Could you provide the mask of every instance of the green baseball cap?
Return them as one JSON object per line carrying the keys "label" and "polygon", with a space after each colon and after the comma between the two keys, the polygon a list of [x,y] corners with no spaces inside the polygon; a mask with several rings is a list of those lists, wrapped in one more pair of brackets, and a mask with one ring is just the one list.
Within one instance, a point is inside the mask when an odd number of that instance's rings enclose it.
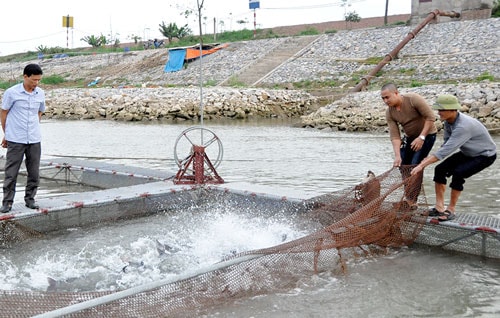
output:
{"label": "green baseball cap", "polygon": [[456,97],[452,95],[445,94],[443,95],[439,95],[435,103],[432,107],[435,110],[459,110],[462,108]]}

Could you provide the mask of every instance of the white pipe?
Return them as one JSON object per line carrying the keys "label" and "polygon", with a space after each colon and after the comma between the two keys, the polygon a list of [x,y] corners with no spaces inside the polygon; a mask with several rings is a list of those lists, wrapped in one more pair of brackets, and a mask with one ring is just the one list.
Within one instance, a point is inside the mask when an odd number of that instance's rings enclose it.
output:
{"label": "white pipe", "polygon": [[217,263],[202,269],[200,269],[192,273],[188,273],[183,275],[179,275],[174,278],[167,279],[154,282],[131,288],[111,294],[100,297],[62,308],[34,316],[32,318],[46,318],[59,317],[75,313],[87,309],[101,305],[121,299],[140,293],[149,291],[181,280],[185,280],[203,274],[254,259],[264,255],[259,254],[251,254]]}

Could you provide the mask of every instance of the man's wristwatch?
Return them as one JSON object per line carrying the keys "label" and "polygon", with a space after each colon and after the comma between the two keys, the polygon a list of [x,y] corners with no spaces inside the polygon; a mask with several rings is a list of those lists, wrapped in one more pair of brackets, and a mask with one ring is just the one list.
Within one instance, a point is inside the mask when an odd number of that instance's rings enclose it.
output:
{"label": "man's wristwatch", "polygon": [[426,137],[424,135],[420,135],[419,138],[424,141],[425,141]]}

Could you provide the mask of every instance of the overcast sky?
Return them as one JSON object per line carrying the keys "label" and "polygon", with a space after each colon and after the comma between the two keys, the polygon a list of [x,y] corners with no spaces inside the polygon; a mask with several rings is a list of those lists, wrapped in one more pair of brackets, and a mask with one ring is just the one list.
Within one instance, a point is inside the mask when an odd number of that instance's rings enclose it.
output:
{"label": "overcast sky", "polygon": [[[162,38],[158,24],[174,22],[179,26],[188,24],[195,34],[199,34],[195,15],[186,20],[181,12],[187,9],[197,9],[197,0],[170,0],[166,1],[148,0],[133,1],[119,0],[47,0],[43,1],[23,0],[18,3],[11,0],[3,0],[0,15],[0,56],[27,51],[37,51],[38,46],[72,48],[88,46],[85,42],[79,41],[82,37],[90,35],[116,37],[122,42],[132,42],[131,36],[135,35],[145,39]],[[361,18],[379,16],[384,16],[386,0],[349,0],[350,6],[343,8],[341,0],[260,0],[260,9],[255,9],[255,20],[258,28],[342,20],[345,12],[357,12]],[[249,0],[204,0],[204,16],[207,17],[203,32],[213,33],[213,20],[216,19],[217,32],[225,30],[254,29],[254,11],[249,9]],[[389,0],[389,15],[411,13],[411,0]],[[73,16],[73,28],[64,28],[62,24],[62,16]],[[248,23],[237,23],[245,20]]]}

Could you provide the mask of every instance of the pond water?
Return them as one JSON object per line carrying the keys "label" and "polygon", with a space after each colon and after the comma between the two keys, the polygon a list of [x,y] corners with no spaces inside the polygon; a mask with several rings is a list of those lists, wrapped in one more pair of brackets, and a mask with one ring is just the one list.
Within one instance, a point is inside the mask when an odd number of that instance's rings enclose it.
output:
{"label": "pond water", "polygon": [[[229,253],[275,245],[307,234],[311,229],[309,224],[301,223],[292,216],[249,216],[238,207],[214,206],[203,211],[187,210],[177,214],[163,215],[82,229],[76,228],[26,242],[15,248],[0,250],[0,288],[11,290],[111,290],[135,286],[213,263]],[[417,246],[390,251],[387,255],[353,261],[345,275],[321,274],[300,282],[289,290],[239,300],[205,312],[206,317],[492,317],[500,315],[500,263],[496,261]],[[242,181],[282,188],[297,189],[312,195],[318,195],[346,188],[359,183],[369,169],[378,174],[387,171],[392,166],[392,151],[388,135],[381,133],[359,133],[329,132],[291,127],[291,122],[263,121],[256,123],[221,123],[204,125],[222,140],[224,156],[217,170],[226,182]],[[174,172],[178,169],[174,159],[174,147],[177,137],[190,125],[154,123],[128,123],[104,121],[43,121],[43,157],[64,156],[113,162]],[[476,212],[498,217],[500,164],[496,161],[493,166],[468,180],[457,212]],[[424,187],[429,204],[433,203],[432,167],[425,172]],[[53,195],[54,188],[59,185],[42,181],[39,197]],[[167,259],[158,253],[158,243],[167,244],[177,251]],[[70,187],[64,191],[81,191]],[[435,148],[443,140],[439,136]],[[496,135],[495,140],[500,146],[500,138]]]}

